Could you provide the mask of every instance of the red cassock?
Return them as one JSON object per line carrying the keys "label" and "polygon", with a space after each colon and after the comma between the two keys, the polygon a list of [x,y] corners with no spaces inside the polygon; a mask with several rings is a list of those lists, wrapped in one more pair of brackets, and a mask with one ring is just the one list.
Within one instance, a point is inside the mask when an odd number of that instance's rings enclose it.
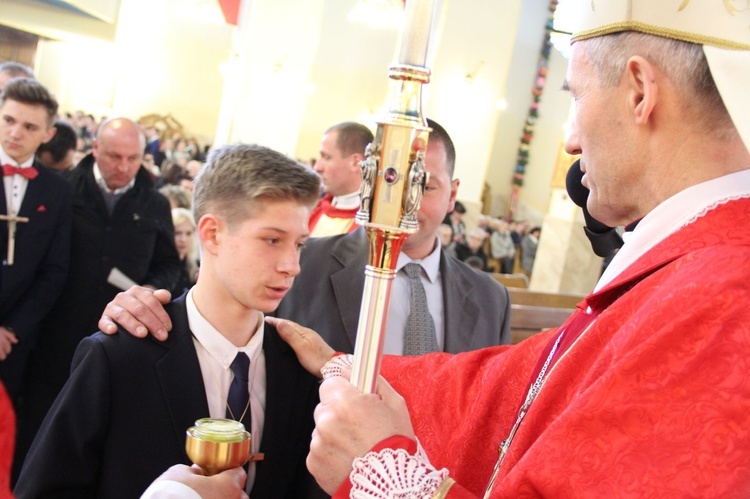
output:
{"label": "red cassock", "polygon": [[[602,290],[587,297],[569,322],[560,353],[509,448],[491,492],[491,497],[750,497],[750,230],[750,199],[724,203],[661,242]],[[416,433],[434,467],[447,468],[455,482],[447,497],[471,497],[483,495],[492,475],[501,442],[507,438],[530,385],[558,332],[549,330],[518,345],[492,348],[458,355],[436,354],[415,358],[385,357],[382,373],[407,400]],[[600,313],[585,333],[570,325],[572,319],[590,309]]]}

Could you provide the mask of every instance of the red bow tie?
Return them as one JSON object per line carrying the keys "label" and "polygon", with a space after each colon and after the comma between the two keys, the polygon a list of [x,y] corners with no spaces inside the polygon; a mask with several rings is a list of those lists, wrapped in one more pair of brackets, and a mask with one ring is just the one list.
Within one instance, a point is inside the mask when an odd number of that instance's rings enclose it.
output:
{"label": "red bow tie", "polygon": [[11,165],[2,165],[3,176],[8,176],[18,174],[28,179],[28,180],[32,180],[37,177],[38,173],[37,169],[32,166],[24,168],[18,167]]}

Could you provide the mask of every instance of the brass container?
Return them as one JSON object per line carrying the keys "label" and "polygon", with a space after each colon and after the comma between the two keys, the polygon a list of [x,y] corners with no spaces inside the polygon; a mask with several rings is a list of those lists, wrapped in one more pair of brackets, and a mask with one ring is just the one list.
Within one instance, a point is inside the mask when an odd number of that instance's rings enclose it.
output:
{"label": "brass container", "polygon": [[243,424],[230,419],[204,418],[195,422],[195,426],[189,428],[186,433],[186,452],[191,461],[201,467],[206,475],[210,476],[229,469],[244,465],[249,460],[251,436],[245,429]]}

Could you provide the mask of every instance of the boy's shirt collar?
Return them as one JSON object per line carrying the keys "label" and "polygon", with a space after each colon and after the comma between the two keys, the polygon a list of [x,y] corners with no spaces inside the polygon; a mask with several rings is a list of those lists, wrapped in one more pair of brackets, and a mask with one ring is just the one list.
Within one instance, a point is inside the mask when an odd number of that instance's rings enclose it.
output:
{"label": "boy's shirt collar", "polygon": [[225,337],[204,317],[200,314],[194,301],[193,292],[194,288],[191,288],[186,297],[186,304],[189,327],[195,338],[216,361],[227,370],[239,351],[246,353],[250,359],[251,363],[258,359],[262,349],[264,334],[264,313],[258,312],[260,318],[257,330],[246,345],[239,348],[235,346]]}

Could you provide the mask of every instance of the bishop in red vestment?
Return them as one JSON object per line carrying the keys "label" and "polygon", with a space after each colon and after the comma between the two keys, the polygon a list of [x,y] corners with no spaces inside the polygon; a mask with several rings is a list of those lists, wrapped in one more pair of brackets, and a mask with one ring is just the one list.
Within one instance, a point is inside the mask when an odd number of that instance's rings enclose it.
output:
{"label": "bishop in red vestment", "polygon": [[[581,154],[582,184],[590,190],[587,206],[593,216],[612,227],[641,220],[596,287],[561,328],[537,335],[517,346],[492,348],[458,355],[435,354],[414,358],[384,358],[379,394],[361,395],[344,379],[335,376],[323,382],[308,466],[323,487],[337,497],[750,497],[750,233],[745,224],[750,212],[750,119],[742,106],[750,86],[750,12],[718,3],[587,0],[580,5],[584,27],[577,31],[564,87],[576,101],[572,131],[565,148],[571,154]],[[323,369],[335,371],[346,363],[340,356]]]}
{"label": "bishop in red vestment", "polygon": [[[495,480],[491,497],[602,497],[610,494],[632,496],[646,492],[667,497],[686,497],[700,492],[701,497],[746,497],[750,492],[750,305],[750,231],[737,229],[737,221],[750,217],[750,197],[721,205],[664,241],[606,287],[586,298],[561,330],[591,309],[605,308],[586,331],[567,329],[573,342],[555,362],[515,436]],[[439,354],[422,357],[385,357],[383,373],[411,409],[413,427],[434,467],[448,469],[455,484],[448,497],[484,494],[497,460],[500,443],[507,439],[529,388],[538,359],[543,357],[560,330],[540,334],[517,346],[482,350],[457,356]]]}

